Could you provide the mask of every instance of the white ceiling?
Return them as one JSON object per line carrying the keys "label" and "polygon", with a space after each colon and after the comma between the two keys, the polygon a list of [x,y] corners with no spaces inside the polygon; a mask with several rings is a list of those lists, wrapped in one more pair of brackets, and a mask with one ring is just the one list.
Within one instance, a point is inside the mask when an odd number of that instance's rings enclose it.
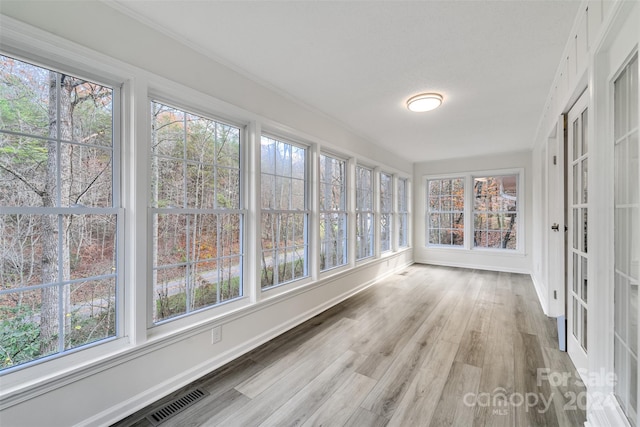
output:
{"label": "white ceiling", "polygon": [[[221,62],[256,80],[340,121],[357,134],[412,161],[426,161],[529,149],[580,2],[571,0],[555,1],[514,0],[508,1],[253,1],[171,1],[117,0],[118,9],[209,54]],[[445,98],[442,108],[426,113],[411,113],[405,107],[406,98],[424,91],[440,92]]]}

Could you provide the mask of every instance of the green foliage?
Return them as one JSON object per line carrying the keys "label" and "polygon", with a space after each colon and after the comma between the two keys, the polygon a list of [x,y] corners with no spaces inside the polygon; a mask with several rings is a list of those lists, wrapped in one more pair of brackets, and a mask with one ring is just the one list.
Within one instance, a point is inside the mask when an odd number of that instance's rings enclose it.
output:
{"label": "green foliage", "polygon": [[[278,273],[279,285],[304,276],[304,260],[300,258],[293,261],[278,264]],[[263,266],[261,276],[261,284],[262,288],[273,286],[274,282],[273,266]]]}
{"label": "green foliage", "polygon": [[0,146],[0,155],[5,155],[11,159],[11,163],[15,165],[29,162],[40,163],[47,161],[48,149],[40,141],[34,140],[28,140],[22,144],[8,145]]}
{"label": "green foliage", "polygon": [[0,66],[0,76],[3,80],[0,86],[0,123],[3,128],[7,128],[25,133],[38,133],[42,130],[48,128],[48,116],[47,109],[42,107],[42,100],[38,98],[41,96],[35,87],[29,87],[34,83],[28,81],[29,76],[20,76],[12,74],[7,74]]}
{"label": "green foliage", "polygon": [[0,306],[0,349],[1,367],[5,368],[30,361],[40,356],[39,352],[40,348],[40,329],[39,324],[34,321],[35,317],[31,308],[27,306],[20,306],[12,307]]}
{"label": "green foliage", "polygon": [[80,309],[71,314],[70,330],[66,337],[66,348],[72,348],[87,344],[116,334],[115,325],[115,304],[109,304],[108,308],[101,308],[97,313],[89,315],[82,315]]}
{"label": "green foliage", "polygon": [[[213,305],[240,295],[240,277],[233,277],[229,280],[222,281],[220,292],[220,301],[218,301],[217,292],[217,283],[209,283],[206,285],[195,288],[195,300],[192,305],[198,308],[202,308]],[[182,292],[173,295],[169,295],[166,289],[159,291],[156,301],[157,319],[167,319],[185,313],[186,303],[186,293]]]}

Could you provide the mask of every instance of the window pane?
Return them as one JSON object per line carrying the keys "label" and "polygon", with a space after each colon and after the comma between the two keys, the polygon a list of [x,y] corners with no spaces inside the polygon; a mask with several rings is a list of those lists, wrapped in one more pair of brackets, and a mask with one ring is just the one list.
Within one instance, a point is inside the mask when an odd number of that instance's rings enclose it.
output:
{"label": "window pane", "polygon": [[518,192],[517,187],[518,175],[506,175],[504,176],[482,177],[474,177],[474,229],[482,233],[475,232],[474,247],[483,247],[501,249],[517,249],[517,206]]}
{"label": "window pane", "polygon": [[275,152],[275,140],[263,136],[261,140],[261,170],[262,174],[275,174],[275,163],[276,159]]}
{"label": "window pane", "polygon": [[356,168],[356,258],[357,260],[373,256],[373,193],[372,182],[373,170],[358,165]]}
{"label": "window pane", "polygon": [[186,283],[187,277],[187,271],[186,264],[178,267],[164,268],[154,271],[154,322],[156,322],[187,313],[187,287]]}
{"label": "window pane", "polygon": [[185,188],[184,171],[185,165],[182,161],[160,158],[152,158],[152,173],[154,181],[152,183],[152,198],[153,206],[158,208],[177,207],[184,207],[185,201]]}
{"label": "window pane", "polygon": [[[427,210],[429,213],[429,220],[428,224],[429,234],[429,244],[433,244],[453,246],[464,246],[464,178],[449,179],[428,180],[427,185],[429,193]],[[481,223],[484,228],[486,228],[486,217],[476,218],[475,221]]]}
{"label": "window pane", "polygon": [[[50,195],[55,196],[57,185],[53,171],[47,168],[49,157],[53,163],[57,158],[57,143],[53,141],[48,141],[32,138],[0,133],[0,161],[6,167],[0,168],[0,205],[9,207],[20,206],[52,206],[56,201],[54,196],[52,200],[39,194],[41,184],[46,183],[49,177]],[[30,177],[30,180],[23,181],[17,177]]]}
{"label": "window pane", "polygon": [[240,194],[239,190],[240,186],[240,169],[218,167],[215,182],[216,187],[215,190],[216,194],[215,207],[222,209],[240,209]]}
{"label": "window pane", "polygon": [[65,337],[65,349],[70,349],[106,338],[114,336],[116,332],[115,328],[116,322],[115,308],[116,300],[116,281],[115,277],[97,280],[91,280],[67,285],[70,299],[70,308],[66,315],[68,320],[68,328],[69,332]]}
{"label": "window pane", "polygon": [[356,229],[357,239],[356,243],[357,259],[360,259],[373,256],[373,225],[372,227],[373,214],[369,213],[356,213]]}
{"label": "window pane", "polygon": [[44,137],[49,136],[51,131],[49,117],[55,117],[57,106],[55,98],[51,99],[49,90],[51,79],[56,79],[57,73],[8,57],[0,55],[0,94],[5,108],[0,109],[0,126],[3,130]]}
{"label": "window pane", "polygon": [[345,174],[346,162],[321,153],[320,158],[320,264],[320,270],[324,271],[347,263],[346,241],[347,237],[347,215],[345,211],[346,189],[346,183]]}
{"label": "window pane", "polygon": [[398,181],[398,248],[408,247],[408,196],[407,192],[408,190],[407,185],[408,187],[407,179],[399,178]]}
{"label": "window pane", "polygon": [[51,291],[43,290],[26,290],[0,295],[0,341],[2,345],[0,349],[1,365],[3,369],[31,361],[49,355],[58,351],[59,347],[56,337],[59,330],[56,324],[52,335],[43,336],[42,332],[50,329],[49,322],[52,317],[46,315],[46,309],[52,305],[43,302],[50,298],[57,308],[57,302],[58,287],[53,287]]}
{"label": "window pane", "polygon": [[380,238],[381,252],[383,252],[391,250],[392,235],[393,225],[392,227],[393,217],[393,196],[392,175],[381,172],[380,177],[380,222],[381,231]]}

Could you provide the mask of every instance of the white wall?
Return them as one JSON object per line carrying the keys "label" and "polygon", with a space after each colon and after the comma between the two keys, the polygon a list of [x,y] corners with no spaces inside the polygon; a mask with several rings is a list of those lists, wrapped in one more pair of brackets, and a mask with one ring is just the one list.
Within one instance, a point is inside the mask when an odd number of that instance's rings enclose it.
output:
{"label": "white wall", "polygon": [[[163,329],[163,334],[146,327],[147,292],[144,268],[132,269],[143,273],[135,276],[126,272],[126,335],[115,341],[2,375],[0,393],[0,424],[8,426],[38,426],[107,425],[134,412],[361,290],[383,277],[413,263],[413,251],[409,248],[339,270],[274,297],[257,292],[242,301],[237,309],[219,312],[215,310],[194,314],[194,323],[179,318],[177,327]],[[145,118],[148,113],[147,95],[150,88],[193,98],[194,103],[210,102],[209,108],[243,119],[254,131],[262,125],[295,135],[307,141],[407,177],[412,175],[412,164],[362,139],[337,122],[216,62],[200,53],[138,23],[99,2],[2,1],[2,14],[30,25],[26,26],[1,16],[0,41],[1,47],[37,56],[61,67],[86,68],[97,74],[125,74],[125,115],[142,121],[124,134],[125,176],[137,168],[136,159],[145,162]],[[135,180],[126,184],[135,196],[125,199],[125,218],[133,211],[146,212],[146,186]],[[145,239],[145,226],[128,222],[126,240]],[[212,326],[222,326],[222,341],[211,345]],[[133,252],[128,263],[145,262],[146,254]],[[248,278],[249,286],[260,286]]]}
{"label": "white wall", "polygon": [[[532,189],[531,180],[531,152],[518,152],[478,157],[446,160],[419,163],[414,165],[413,197],[414,227],[413,239],[414,245],[414,257],[416,262],[452,266],[524,273],[529,274],[531,270],[531,231],[532,227],[531,202]],[[425,208],[426,200],[425,177],[436,175],[453,175],[462,173],[522,168],[524,172],[524,188],[520,188],[520,220],[524,220],[524,234],[517,237],[524,240],[524,247],[522,253],[500,250],[491,251],[487,250],[475,250],[451,249],[439,247],[429,247],[425,246],[426,226]]]}

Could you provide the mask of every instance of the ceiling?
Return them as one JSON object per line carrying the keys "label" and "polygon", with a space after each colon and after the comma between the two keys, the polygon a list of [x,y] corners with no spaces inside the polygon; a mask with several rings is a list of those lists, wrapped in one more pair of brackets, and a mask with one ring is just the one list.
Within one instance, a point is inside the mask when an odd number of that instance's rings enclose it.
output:
{"label": "ceiling", "polygon": [[[471,1],[220,1],[186,0],[174,1],[116,0],[118,9],[210,55],[220,62],[251,78],[341,122],[356,134],[413,162],[472,156],[530,149],[541,114],[580,2],[576,1],[535,1],[531,0]],[[440,92],[445,101],[439,109],[425,113],[411,113],[405,107],[406,98],[421,92]]]}

